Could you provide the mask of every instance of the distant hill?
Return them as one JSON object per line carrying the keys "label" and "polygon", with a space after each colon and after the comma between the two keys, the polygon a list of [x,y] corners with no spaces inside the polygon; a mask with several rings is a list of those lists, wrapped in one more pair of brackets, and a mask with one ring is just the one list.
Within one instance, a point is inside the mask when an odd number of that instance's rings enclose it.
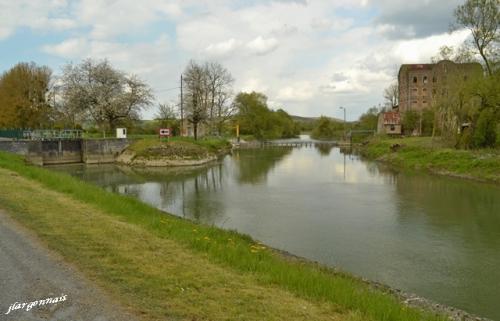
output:
{"label": "distant hill", "polygon": [[[310,123],[312,123],[319,119],[319,117],[307,117],[292,115],[290,115],[293,120],[297,122]],[[334,121],[341,122],[343,122],[343,120],[333,117],[328,117]]]}

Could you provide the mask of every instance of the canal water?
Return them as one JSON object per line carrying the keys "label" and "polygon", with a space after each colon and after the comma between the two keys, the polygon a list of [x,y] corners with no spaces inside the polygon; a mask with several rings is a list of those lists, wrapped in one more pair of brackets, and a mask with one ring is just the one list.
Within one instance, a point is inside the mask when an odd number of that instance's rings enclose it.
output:
{"label": "canal water", "polygon": [[134,196],[160,209],[185,218],[230,229],[235,229],[269,245],[403,290],[495,320],[500,320],[500,188],[470,181],[393,170],[332,147],[283,148],[237,151],[217,163],[206,167],[165,169],[135,169],[113,165],[86,166],[78,165],[52,167],[103,187],[110,191]]}

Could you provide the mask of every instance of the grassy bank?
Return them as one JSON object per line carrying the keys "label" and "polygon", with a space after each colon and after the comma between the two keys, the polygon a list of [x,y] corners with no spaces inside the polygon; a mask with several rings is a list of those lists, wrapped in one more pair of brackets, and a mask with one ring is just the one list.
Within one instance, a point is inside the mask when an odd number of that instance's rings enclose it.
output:
{"label": "grassy bank", "polygon": [[369,143],[361,148],[362,154],[372,159],[380,160],[399,167],[415,169],[419,170],[423,169],[434,173],[479,180],[500,183],[500,150],[496,149],[480,150],[459,150],[447,147],[439,138],[423,137],[395,138],[387,138],[378,137],[371,139]]}
{"label": "grassy bank", "polygon": [[208,153],[216,153],[230,148],[230,145],[228,141],[222,139],[206,138],[195,140],[189,137],[171,137],[173,138],[159,140],[158,138],[147,138],[139,139],[133,142],[128,149],[136,153],[136,155],[145,157],[164,156],[174,156],[192,158],[198,158],[203,157]]}
{"label": "grassy bank", "polygon": [[146,320],[371,320],[445,320],[404,306],[390,295],[374,289],[353,277],[313,264],[286,257],[243,235],[213,227],[198,225],[164,213],[133,198],[114,194],[66,175],[27,165],[17,156],[0,153],[0,205],[22,223],[34,230],[47,245],[60,253],[130,309]]}

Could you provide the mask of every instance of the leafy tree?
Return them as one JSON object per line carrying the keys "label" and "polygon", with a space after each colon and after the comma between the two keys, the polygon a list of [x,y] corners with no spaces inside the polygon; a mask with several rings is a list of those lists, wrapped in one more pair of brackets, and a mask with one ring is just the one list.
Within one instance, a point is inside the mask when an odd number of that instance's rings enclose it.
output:
{"label": "leafy tree", "polygon": [[344,124],[340,122],[334,120],[325,116],[321,116],[317,121],[311,133],[311,137],[315,139],[331,139],[340,136],[344,128]]}
{"label": "leafy tree", "polygon": [[471,31],[473,44],[482,58],[484,62],[489,75],[493,73],[491,57],[496,55],[498,50],[498,42],[500,38],[499,32],[500,18],[500,2],[497,0],[466,0],[464,4],[458,6],[454,13],[456,21],[454,28],[466,28]]}
{"label": "leafy tree", "polygon": [[48,101],[48,96],[51,79],[51,70],[45,66],[38,66],[34,63],[19,63],[3,74],[0,78],[0,127],[27,128],[41,128],[49,126],[53,111]]}
{"label": "leafy tree", "polygon": [[357,125],[356,127],[362,130],[376,130],[378,121],[379,109],[375,106],[368,109],[368,111],[361,115]]}
{"label": "leafy tree", "polygon": [[410,134],[411,134],[418,128],[420,120],[420,116],[418,112],[414,110],[409,110],[404,113],[404,114],[402,118],[402,126],[405,133]]}
{"label": "leafy tree", "polygon": [[433,109],[432,108],[428,108],[423,110],[421,115],[422,119],[421,121],[422,125],[422,130],[421,135],[426,136],[430,136],[432,135],[434,131],[435,117],[435,113]]}
{"label": "leafy tree", "polygon": [[88,59],[83,61],[78,65],[69,64],[64,67],[62,80],[63,98],[63,108],[69,113],[74,113],[84,120],[92,120],[103,129],[114,129],[119,123],[139,118],[140,112],[150,106],[153,98],[150,87],[134,75],[127,75],[113,68],[107,60],[98,62]]}
{"label": "leafy tree", "polygon": [[495,116],[493,108],[484,108],[481,112],[478,118],[476,126],[474,130],[472,138],[472,142],[474,147],[494,147],[496,143],[496,134],[497,120]]}
{"label": "leafy tree", "polygon": [[267,98],[264,94],[255,92],[249,93],[240,92],[235,98],[233,104],[235,109],[238,111],[237,118],[240,125],[240,130],[242,134],[250,134],[260,140],[265,139],[282,138],[293,137],[299,134],[299,126],[293,120],[291,116],[282,109],[275,111],[270,110],[267,105]]}

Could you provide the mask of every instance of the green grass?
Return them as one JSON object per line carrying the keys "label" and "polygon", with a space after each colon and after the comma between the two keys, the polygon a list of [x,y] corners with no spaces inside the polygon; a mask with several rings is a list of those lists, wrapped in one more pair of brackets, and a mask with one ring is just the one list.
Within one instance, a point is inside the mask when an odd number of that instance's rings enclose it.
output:
{"label": "green grass", "polygon": [[195,140],[189,137],[173,137],[168,139],[164,138],[160,140],[157,136],[156,138],[145,138],[136,140],[127,148],[140,157],[177,157],[197,159],[207,157],[208,154],[215,154],[230,149],[230,143],[226,140],[214,138],[202,138]]}
{"label": "green grass", "polygon": [[[290,293],[295,297],[315,305],[334,305],[336,311],[344,316],[341,320],[409,320],[446,320],[440,317],[404,306],[393,296],[372,288],[365,283],[349,275],[331,270],[321,266],[284,256],[254,241],[247,236],[213,227],[195,224],[164,213],[133,198],[107,192],[100,188],[83,182],[68,175],[24,164],[20,157],[0,152],[0,167],[7,169],[40,184],[46,189],[57,193],[94,208],[103,213],[113,222],[122,222],[145,231],[145,235],[153,236],[157,239],[166,242],[171,242],[194,253],[194,257],[201,257],[235,275],[251,277],[258,285]],[[121,285],[120,289],[134,290],[135,279],[132,272],[122,276],[123,271],[117,271],[110,280],[106,273],[101,278],[103,284],[114,288],[117,282]],[[68,231],[73,231],[63,235],[71,240],[71,235],[81,233],[85,226],[79,227],[72,223],[71,210],[65,210]],[[18,202],[6,199],[5,193],[0,193],[0,199],[18,212],[27,211],[26,207]],[[153,299],[162,292],[147,272],[143,278],[152,288],[150,295]],[[66,251],[70,257],[80,255],[71,251],[71,246],[63,243],[57,245],[62,252]],[[84,256],[75,260],[85,260],[80,265],[96,266],[91,263],[93,256],[88,259]],[[148,259],[143,264],[152,268],[162,262]],[[17,183],[19,188],[12,195],[23,194],[22,186]],[[133,242],[133,238],[122,235],[123,242]],[[192,286],[196,286],[197,282],[196,275],[193,275]],[[280,302],[281,297],[272,297],[273,303]],[[35,220],[37,216],[27,217],[25,221]],[[200,301],[191,304],[200,305],[210,304]],[[46,232],[41,228],[38,232],[43,236]],[[208,315],[200,320],[211,319]],[[32,228],[37,228],[37,224],[32,224]],[[102,225],[96,220],[95,225]],[[89,217],[88,221],[92,222],[93,218]],[[25,199],[29,202],[29,194]],[[52,220],[49,215],[46,220]],[[148,298],[142,298],[145,303]]]}
{"label": "green grass", "polygon": [[[365,146],[361,150],[362,154],[370,158],[380,160],[403,168],[420,169],[426,170],[435,173],[500,183],[500,149],[466,150],[459,150],[447,147],[445,143],[438,138],[424,137],[396,138],[388,138],[378,137],[373,139]],[[399,148],[392,150],[391,145],[400,144]]]}

